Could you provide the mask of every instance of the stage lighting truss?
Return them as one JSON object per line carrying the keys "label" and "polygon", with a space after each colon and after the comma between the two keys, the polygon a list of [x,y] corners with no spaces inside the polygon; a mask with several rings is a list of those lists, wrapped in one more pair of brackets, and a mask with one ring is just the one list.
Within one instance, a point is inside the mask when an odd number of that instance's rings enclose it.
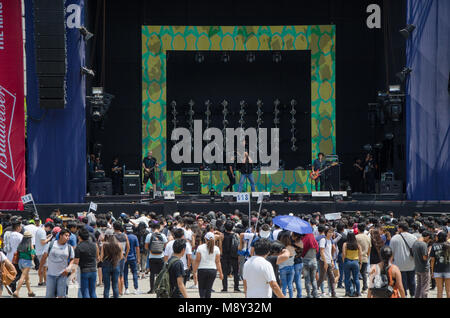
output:
{"label": "stage lighting truss", "polygon": [[296,120],[295,116],[297,111],[296,112],[295,106],[297,105],[297,101],[294,99],[292,99],[290,103],[291,105],[291,110],[290,112],[291,116],[292,116],[290,121],[291,125],[291,149],[294,153],[295,152],[298,150],[298,146],[297,148],[296,143],[297,140],[295,136],[296,134],[295,123],[296,125]]}
{"label": "stage lighting truss", "polygon": [[248,63],[252,63],[255,62],[256,58],[255,54],[253,52],[249,52],[246,57],[246,59]]}
{"label": "stage lighting truss", "polygon": [[210,108],[212,104],[211,104],[210,100],[207,100],[205,103],[206,109],[205,113],[206,117],[205,124],[206,122],[206,128],[208,129],[211,123],[211,112]]}
{"label": "stage lighting truss", "polygon": [[[189,109],[188,113],[189,117],[188,121],[190,133],[191,133],[191,136],[193,136],[193,130],[194,130],[193,126],[194,122],[194,118],[193,118],[195,113],[193,109],[195,102],[191,99],[188,104],[189,105]],[[192,148],[193,150],[193,143],[191,143]]]}
{"label": "stage lighting truss", "polygon": [[176,117],[178,113],[176,109],[176,103],[177,102],[173,101],[170,103],[172,110],[173,111],[171,111],[173,119],[172,120],[173,125],[173,129],[176,129],[177,127],[177,125],[178,121]]}
{"label": "stage lighting truss", "polygon": [[240,108],[239,115],[240,113],[240,118],[238,122],[239,122],[241,128],[244,128],[245,123],[244,116],[246,115],[246,111],[245,110],[247,107],[247,103],[243,100],[241,101],[240,102]]}
{"label": "stage lighting truss", "polygon": [[93,93],[92,96],[86,96],[87,101],[91,104],[91,117],[93,121],[98,122],[102,120],[109,109],[111,102],[114,97],[114,95],[103,92],[103,88],[93,87],[92,90]]}
{"label": "stage lighting truss", "polygon": [[260,127],[263,123],[262,116],[263,116],[263,112],[262,108],[263,106],[263,102],[259,99],[258,98],[257,105],[257,113],[256,111],[257,117],[257,131],[259,132]]}
{"label": "stage lighting truss", "polygon": [[280,111],[278,107],[280,106],[280,102],[279,99],[276,99],[274,102],[274,112],[273,110],[274,118],[274,122],[275,128],[278,128],[280,121],[279,117]]}

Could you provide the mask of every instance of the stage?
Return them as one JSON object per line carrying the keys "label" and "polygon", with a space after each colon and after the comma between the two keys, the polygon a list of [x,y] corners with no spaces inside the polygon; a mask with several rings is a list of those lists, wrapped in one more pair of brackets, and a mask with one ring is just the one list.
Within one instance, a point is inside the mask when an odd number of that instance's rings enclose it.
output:
{"label": "stage", "polygon": [[[444,213],[450,213],[450,201],[406,201],[404,194],[354,194],[344,200],[333,200],[329,198],[312,198],[310,194],[290,194],[290,200],[286,203],[282,195],[271,195],[269,200],[265,199],[262,208],[269,210],[274,210],[279,214],[295,213],[293,214],[311,213],[319,211],[323,214],[336,212],[349,213],[360,211],[364,214],[374,210],[378,216],[393,210],[395,217],[411,215],[414,211],[432,215],[438,215]],[[105,213],[111,210],[117,218],[122,212],[133,215],[135,211],[144,212],[152,212],[165,215],[178,211],[182,213],[187,211],[196,213],[214,211],[233,212],[237,209],[247,214],[249,208],[248,203],[226,202],[232,198],[222,199],[218,194],[212,203],[209,195],[176,195],[175,200],[151,199],[148,194],[137,195],[97,196],[85,196],[85,203],[63,204],[36,204],[40,217],[45,218],[50,215],[55,208],[59,208],[63,214],[74,214],[88,210],[90,202],[95,202],[98,206],[97,213]],[[253,198],[251,204],[251,210],[258,210],[257,198]],[[32,206],[26,210],[32,213]]]}

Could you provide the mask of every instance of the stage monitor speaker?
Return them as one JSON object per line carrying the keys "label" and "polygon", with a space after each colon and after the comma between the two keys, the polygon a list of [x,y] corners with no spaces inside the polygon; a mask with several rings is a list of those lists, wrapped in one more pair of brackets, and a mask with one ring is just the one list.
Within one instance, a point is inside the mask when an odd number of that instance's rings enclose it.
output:
{"label": "stage monitor speaker", "polygon": [[200,174],[199,169],[195,168],[183,168],[181,173],[182,185],[182,192],[186,194],[200,194]]}
{"label": "stage monitor speaker", "polygon": [[89,188],[90,194],[91,196],[108,195],[112,195],[112,182],[110,181],[97,182],[95,181],[90,181],[89,184]]}
{"label": "stage monitor speaker", "polygon": [[127,176],[123,178],[123,193],[126,194],[140,194],[141,190],[141,186],[140,177],[138,176]]}
{"label": "stage monitor speaker", "polygon": [[35,50],[36,60],[36,67],[39,89],[39,103],[41,108],[50,109],[61,109],[65,108],[65,80],[67,64],[66,57],[65,22],[65,12],[64,1],[45,0],[33,1]]}
{"label": "stage monitor speaker", "polygon": [[326,186],[324,190],[322,187],[322,191],[340,191],[340,166],[333,166],[324,172],[324,176],[326,180]]}
{"label": "stage monitor speaker", "polygon": [[380,193],[395,193],[400,194],[398,193],[403,193],[403,182],[398,180],[394,180],[396,181],[383,181],[381,182]]}

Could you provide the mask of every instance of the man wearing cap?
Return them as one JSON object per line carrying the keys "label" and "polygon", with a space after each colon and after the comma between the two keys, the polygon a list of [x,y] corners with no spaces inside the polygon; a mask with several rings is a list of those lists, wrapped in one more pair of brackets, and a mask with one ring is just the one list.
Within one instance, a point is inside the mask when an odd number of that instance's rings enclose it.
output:
{"label": "man wearing cap", "polygon": [[136,295],[142,294],[138,287],[138,272],[137,268],[140,261],[140,254],[139,241],[137,237],[133,233],[133,226],[130,224],[126,224],[125,228],[127,235],[130,249],[125,263],[124,276],[125,294],[129,294],[128,285],[128,268],[130,267],[133,277],[133,282],[135,290]]}
{"label": "man wearing cap", "polygon": [[[46,248],[47,244],[51,241],[53,237],[51,233],[54,227],[53,223],[49,223],[51,222],[45,224],[44,228],[39,227],[35,235],[35,243],[36,257],[40,263]],[[38,286],[45,286],[46,282],[46,274],[47,264],[43,264],[42,270],[38,271],[39,279]]]}

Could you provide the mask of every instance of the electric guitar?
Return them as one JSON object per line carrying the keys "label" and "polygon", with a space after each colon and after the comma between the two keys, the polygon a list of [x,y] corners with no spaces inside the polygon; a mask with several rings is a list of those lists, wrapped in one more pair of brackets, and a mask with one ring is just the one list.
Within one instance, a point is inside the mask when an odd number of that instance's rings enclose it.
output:
{"label": "electric guitar", "polygon": [[160,165],[158,163],[154,163],[156,164],[151,168],[144,168],[144,174],[145,176],[149,176],[152,171]]}
{"label": "electric guitar", "polygon": [[332,167],[339,165],[340,164],[335,162],[321,170],[313,170],[310,174],[311,179],[314,180],[318,179],[321,175],[324,172]]}

